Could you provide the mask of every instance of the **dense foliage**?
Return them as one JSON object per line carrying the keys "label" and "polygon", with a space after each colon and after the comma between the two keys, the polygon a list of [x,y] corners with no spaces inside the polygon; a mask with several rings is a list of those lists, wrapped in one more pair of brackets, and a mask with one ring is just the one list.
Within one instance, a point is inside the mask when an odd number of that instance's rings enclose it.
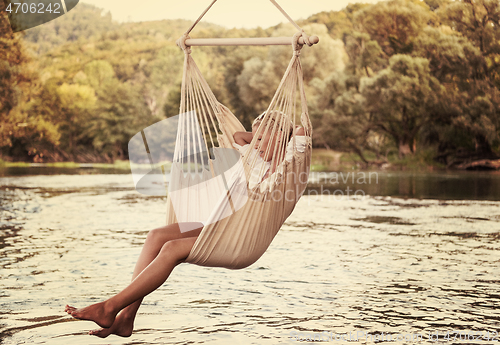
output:
{"label": "dense foliage", "polygon": [[[304,47],[302,60],[311,117],[313,121],[315,146],[357,153],[365,163],[384,163],[389,155],[410,156],[422,150],[431,151],[437,160],[450,166],[472,158],[494,158],[500,153],[500,8],[498,0],[392,0],[372,4],[352,4],[340,11],[318,13],[300,23],[306,32],[320,36],[320,44],[312,48]],[[99,9],[89,5],[80,4],[67,15],[22,33],[12,34],[3,11],[0,20],[0,150],[3,160],[50,161],[108,161],[127,157],[127,141],[144,127],[178,113],[183,62],[183,53],[174,43],[189,26],[189,22],[180,20],[117,24]],[[193,56],[218,99],[232,109],[248,129],[252,119],[266,108],[290,59],[290,47],[195,47]],[[193,37],[238,37],[291,36],[295,29],[287,24],[265,29],[227,29],[214,25],[200,23],[192,33]]]}

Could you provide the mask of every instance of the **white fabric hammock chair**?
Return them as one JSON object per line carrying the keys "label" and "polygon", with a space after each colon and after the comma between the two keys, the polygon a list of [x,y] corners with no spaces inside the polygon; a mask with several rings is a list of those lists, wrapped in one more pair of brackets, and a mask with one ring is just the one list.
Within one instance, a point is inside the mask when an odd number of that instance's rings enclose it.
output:
{"label": "white fabric hammock chair", "polygon": [[[181,91],[180,114],[184,114],[179,122],[176,146],[167,202],[167,224],[192,221],[203,222],[204,226],[185,262],[205,266],[235,269],[245,268],[257,261],[266,250],[281,227],[294,208],[307,185],[312,149],[312,129],[308,113],[303,81],[302,68],[299,57],[302,45],[298,43],[300,37],[308,44],[308,38],[301,29],[293,38],[293,56],[274,96],[264,116],[263,125],[259,126],[258,133],[276,135],[288,120],[295,127],[296,114],[300,111],[300,121],[306,135],[306,146],[304,152],[299,152],[295,146],[296,132],[284,134],[285,139],[276,142],[274,147],[268,146],[268,150],[275,150],[270,166],[276,166],[275,172],[251,189],[248,181],[255,170],[258,155],[249,152],[241,158],[236,150],[231,150],[237,155],[238,163],[228,162],[232,155],[218,154],[218,149],[234,149],[233,133],[246,130],[228,108],[218,102],[191,56],[191,48],[185,44],[191,29],[177,42],[185,53],[184,70]],[[193,174],[188,171],[195,160],[203,166],[202,172]],[[293,158],[289,161],[284,159],[289,141],[293,143]],[[267,117],[278,112],[278,116],[274,122],[266,121]],[[255,135],[249,147],[255,148],[259,135]],[[263,177],[265,172],[262,168],[258,175]],[[297,99],[301,104],[297,113]],[[206,152],[213,152],[209,160]],[[262,150],[259,144],[257,151]]]}

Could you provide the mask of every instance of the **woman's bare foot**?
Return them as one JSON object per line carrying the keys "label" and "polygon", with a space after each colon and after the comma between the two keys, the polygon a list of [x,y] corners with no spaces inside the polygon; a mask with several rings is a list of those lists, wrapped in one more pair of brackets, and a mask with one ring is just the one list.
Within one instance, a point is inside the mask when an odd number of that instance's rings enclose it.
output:
{"label": "woman's bare foot", "polygon": [[65,311],[72,316],[77,319],[84,320],[89,320],[94,322],[101,327],[108,328],[112,326],[115,319],[117,313],[109,312],[111,311],[106,310],[105,302],[101,302],[84,308],[79,309],[66,305]]}
{"label": "woman's bare foot", "polygon": [[103,328],[96,330],[89,331],[89,335],[94,335],[101,338],[105,338],[111,334],[114,334],[123,337],[130,337],[133,330],[134,320],[133,316],[132,318],[124,316],[123,312],[117,316],[113,324],[110,328]]}

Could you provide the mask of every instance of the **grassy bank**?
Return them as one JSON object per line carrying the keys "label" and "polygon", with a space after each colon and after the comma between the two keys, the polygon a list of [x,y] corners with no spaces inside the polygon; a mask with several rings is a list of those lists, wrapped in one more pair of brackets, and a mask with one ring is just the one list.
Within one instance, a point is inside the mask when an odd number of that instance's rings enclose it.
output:
{"label": "grassy bank", "polygon": [[117,160],[113,163],[85,163],[65,162],[43,163],[14,162],[7,162],[0,159],[0,168],[19,167],[43,167],[66,168],[90,168],[109,169],[130,170],[130,165],[129,161],[123,160]]}
{"label": "grassy bank", "polygon": [[[411,156],[399,159],[397,154],[389,154],[387,159],[379,159],[371,152],[366,153],[365,158],[370,161],[377,163],[366,165],[357,154],[351,153],[341,152],[325,149],[313,149],[311,171],[337,171],[357,169],[368,170],[398,170],[421,171],[429,171],[446,169],[445,167],[432,159],[434,153],[431,151],[423,151]],[[84,163],[66,162],[44,163],[7,162],[0,159],[0,168],[17,167],[43,167],[66,168],[87,168],[110,169],[116,169],[126,171],[130,171],[130,165],[129,161],[123,160],[117,160],[113,163]]]}
{"label": "grassy bank", "polygon": [[366,164],[356,153],[341,152],[325,149],[313,149],[312,160],[312,171],[337,171],[357,169],[367,170],[420,171],[424,171],[445,170],[445,166],[433,160],[435,152],[431,150],[424,150],[413,155],[410,155],[400,159],[396,153],[391,153],[384,157],[378,158],[371,152],[364,152],[365,158],[372,163]]}

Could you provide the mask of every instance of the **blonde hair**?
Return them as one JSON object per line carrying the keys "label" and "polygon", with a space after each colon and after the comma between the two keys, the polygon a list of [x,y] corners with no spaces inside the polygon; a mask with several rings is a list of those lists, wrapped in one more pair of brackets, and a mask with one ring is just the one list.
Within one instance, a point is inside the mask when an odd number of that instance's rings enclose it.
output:
{"label": "blonde hair", "polygon": [[[269,128],[273,129],[273,123],[278,122],[281,130],[285,133],[289,133],[291,137],[293,130],[293,124],[283,112],[274,110],[269,113],[267,117],[265,116],[267,112],[264,112],[255,119],[252,124],[252,129],[257,128],[263,123],[266,125],[269,123]],[[282,119],[278,117],[281,115]]]}

